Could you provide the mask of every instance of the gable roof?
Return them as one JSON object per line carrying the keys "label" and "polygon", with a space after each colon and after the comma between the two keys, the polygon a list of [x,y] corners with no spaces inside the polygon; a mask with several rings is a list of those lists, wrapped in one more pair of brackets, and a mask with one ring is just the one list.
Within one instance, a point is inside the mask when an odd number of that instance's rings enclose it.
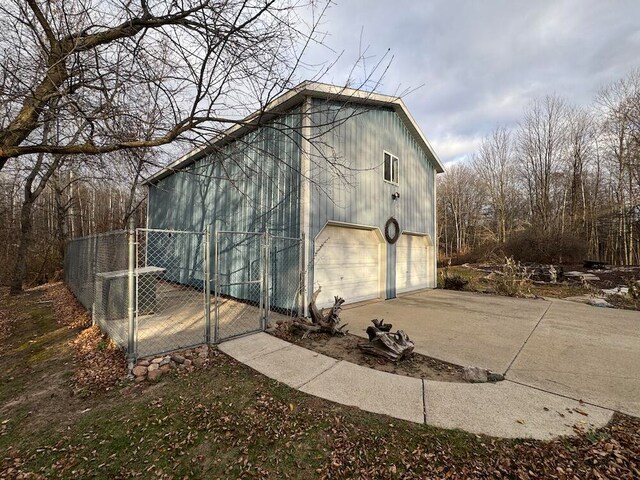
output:
{"label": "gable roof", "polygon": [[144,181],[144,185],[154,183],[180,170],[211,152],[215,147],[220,145],[262,126],[264,122],[288,112],[297,105],[302,103],[307,97],[380,107],[391,107],[400,118],[425,152],[438,173],[442,173],[444,169],[442,163],[401,98],[349,88],[310,81],[305,81],[274,99],[265,108],[251,114],[235,125],[218,135],[208,143],[191,151],[178,159]]}

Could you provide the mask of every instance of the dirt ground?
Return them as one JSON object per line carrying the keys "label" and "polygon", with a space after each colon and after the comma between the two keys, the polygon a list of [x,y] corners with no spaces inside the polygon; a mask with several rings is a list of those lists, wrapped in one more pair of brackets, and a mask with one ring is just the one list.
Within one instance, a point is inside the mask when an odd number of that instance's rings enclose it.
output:
{"label": "dirt ground", "polygon": [[358,348],[358,344],[367,342],[363,338],[348,334],[341,336],[334,336],[324,333],[312,333],[303,339],[301,335],[289,333],[284,326],[280,326],[272,333],[277,337],[333,358],[346,361],[385,372],[425,379],[450,382],[465,382],[462,375],[463,371],[462,367],[416,353],[409,358],[396,363],[364,353]]}

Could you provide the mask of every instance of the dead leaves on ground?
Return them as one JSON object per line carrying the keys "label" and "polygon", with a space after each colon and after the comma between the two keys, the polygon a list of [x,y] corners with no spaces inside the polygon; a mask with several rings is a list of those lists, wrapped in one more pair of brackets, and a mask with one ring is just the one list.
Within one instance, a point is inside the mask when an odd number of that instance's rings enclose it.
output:
{"label": "dead leaves on ground", "polygon": [[127,374],[125,355],[108,337],[101,332],[98,326],[91,326],[91,316],[77,300],[68,288],[62,283],[49,285],[46,291],[46,297],[51,300],[57,322],[71,329],[83,328],[71,343],[74,349],[74,355],[76,362],[76,370],[73,380],[75,390],[83,392],[93,392],[110,389],[121,381]]}
{"label": "dead leaves on ground", "polygon": [[71,329],[80,328],[86,328],[92,325],[91,315],[77,300],[71,291],[61,282],[52,284],[46,286],[45,295],[52,302],[57,321],[61,324],[67,326]]}
{"label": "dead leaves on ground", "polygon": [[12,334],[19,317],[9,309],[9,288],[2,288],[0,291],[0,342],[2,342]]}
{"label": "dead leaves on ground", "polygon": [[125,355],[116,345],[101,332],[98,326],[92,326],[81,331],[71,343],[74,348],[77,367],[74,377],[74,385],[77,390],[88,392],[94,392],[102,390],[108,390],[119,383],[126,376],[127,370]]}

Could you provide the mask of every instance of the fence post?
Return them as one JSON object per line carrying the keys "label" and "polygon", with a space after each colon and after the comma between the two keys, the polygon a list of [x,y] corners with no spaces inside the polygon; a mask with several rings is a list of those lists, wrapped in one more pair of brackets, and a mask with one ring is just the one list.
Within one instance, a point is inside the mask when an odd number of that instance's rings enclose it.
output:
{"label": "fence post", "polygon": [[205,342],[207,345],[211,343],[211,320],[210,311],[211,307],[210,290],[210,249],[211,229],[211,225],[207,224],[205,232],[204,251],[204,281],[205,293],[204,297],[205,319]]}
{"label": "fence post", "polygon": [[214,343],[218,344],[219,338],[219,307],[218,303],[219,293],[219,232],[216,230],[214,234]]}
{"label": "fence post", "polygon": [[128,323],[128,346],[127,351],[129,364],[131,368],[136,358],[135,325],[135,305],[136,301],[135,294],[135,278],[136,256],[136,247],[135,249],[136,237],[135,220],[132,215],[129,222],[128,235]]}
{"label": "fence post", "polygon": [[262,271],[263,277],[262,285],[263,291],[263,317],[261,323],[261,330],[265,330],[268,324],[268,321],[270,309],[270,297],[269,293],[270,285],[270,270],[271,264],[270,259],[271,243],[271,239],[268,231],[265,231],[264,238],[264,250],[263,259],[264,263]]}

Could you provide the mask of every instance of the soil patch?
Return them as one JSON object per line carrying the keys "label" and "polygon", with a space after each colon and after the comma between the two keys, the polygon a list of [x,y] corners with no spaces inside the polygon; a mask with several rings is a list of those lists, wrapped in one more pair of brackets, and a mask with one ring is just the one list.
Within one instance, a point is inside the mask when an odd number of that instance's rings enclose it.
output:
{"label": "soil patch", "polygon": [[410,358],[402,360],[396,363],[364,353],[358,348],[358,344],[367,342],[367,340],[354,335],[335,336],[325,333],[313,333],[304,338],[300,335],[289,332],[286,324],[282,324],[271,333],[277,337],[308,349],[336,359],[346,361],[378,370],[390,373],[431,380],[451,382],[466,382],[463,378],[463,367],[419,354],[414,352]]}

